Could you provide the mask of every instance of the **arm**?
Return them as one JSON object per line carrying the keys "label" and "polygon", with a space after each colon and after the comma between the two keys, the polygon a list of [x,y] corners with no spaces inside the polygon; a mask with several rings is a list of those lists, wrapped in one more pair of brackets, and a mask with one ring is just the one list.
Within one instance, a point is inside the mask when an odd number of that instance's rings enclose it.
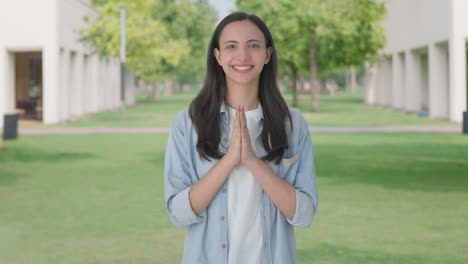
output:
{"label": "arm", "polygon": [[[184,132],[184,117],[179,114],[174,121],[169,138],[165,158],[165,189],[166,207],[170,217],[174,224],[179,227],[184,227],[203,221],[202,213],[211,202],[235,165],[237,165],[240,159],[240,136],[238,132],[233,131],[231,138],[232,143],[228,150],[227,154],[213,166],[203,178],[195,183],[192,183],[189,166],[186,148],[186,142]],[[236,118],[235,122],[239,127],[239,122]]]}
{"label": "arm", "polygon": [[263,189],[269,196],[275,205],[286,217],[288,221],[293,225],[301,227],[305,227],[310,225],[318,205],[318,200],[317,189],[315,179],[315,169],[314,165],[311,140],[307,125],[302,117],[295,128],[299,130],[299,145],[297,154],[299,159],[297,174],[292,185],[275,174],[268,165],[254,154],[251,147],[247,129],[245,123],[245,116],[241,121],[242,135],[242,162],[247,166]]}
{"label": "arm", "polygon": [[251,172],[254,176],[259,184],[262,188],[269,196],[272,200],[275,205],[288,219],[292,220],[295,214],[296,208],[296,193],[294,187],[276,175],[268,165],[264,161],[257,157],[256,157],[246,162],[246,165]]}
{"label": "arm", "polygon": [[239,115],[237,114],[234,121],[234,126],[231,137],[231,143],[225,156],[216,163],[202,179],[193,185],[190,194],[190,204],[196,214],[199,215],[207,208],[222,185],[229,175],[231,171],[240,161],[241,142],[240,141],[240,122]]}

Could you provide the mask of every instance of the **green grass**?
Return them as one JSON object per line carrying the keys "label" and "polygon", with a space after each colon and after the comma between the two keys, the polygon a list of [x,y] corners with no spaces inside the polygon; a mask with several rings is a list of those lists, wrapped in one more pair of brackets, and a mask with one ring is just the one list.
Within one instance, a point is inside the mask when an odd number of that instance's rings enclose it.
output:
{"label": "green grass", "polygon": [[[18,141],[5,141],[5,151],[0,153],[0,263],[179,263],[182,251],[184,230],[176,229],[170,222],[164,208],[163,181],[163,163],[167,134],[144,135],[20,136]],[[296,230],[299,263],[408,263],[468,263],[468,226],[465,221],[468,217],[468,137],[460,135],[406,133],[384,134],[337,134],[315,133],[313,137],[320,200],[319,209],[311,228]]]}
{"label": "green grass", "polygon": [[[407,114],[388,108],[374,107],[363,104],[362,94],[352,95],[346,94],[338,96],[321,96],[320,101],[320,111],[314,113],[310,109],[310,94],[299,94],[300,103],[296,108],[300,109],[304,114],[304,116],[310,126],[379,126],[424,125],[428,126],[437,125],[442,125],[457,126],[457,124],[451,122],[440,120],[433,120],[426,118],[420,118],[414,114]],[[170,96],[163,96],[160,101],[156,102],[148,98],[149,94],[140,92],[137,98],[137,104],[126,108],[124,120],[120,120],[120,114],[118,110],[87,115],[77,120],[58,126],[61,127],[170,127],[174,115],[182,109],[187,108],[195,95],[195,91],[192,91]],[[287,93],[284,96],[289,105],[292,101],[291,94]]]}

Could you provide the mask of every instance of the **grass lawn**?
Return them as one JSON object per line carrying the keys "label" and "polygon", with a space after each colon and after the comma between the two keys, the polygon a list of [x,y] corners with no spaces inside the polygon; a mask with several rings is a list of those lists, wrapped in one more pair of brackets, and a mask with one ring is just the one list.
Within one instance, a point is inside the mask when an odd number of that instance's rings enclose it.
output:
{"label": "grass lawn", "polygon": [[[413,125],[424,125],[428,126],[437,125],[459,126],[458,124],[441,120],[431,120],[427,118],[420,118],[414,114],[408,114],[387,108],[375,107],[363,104],[362,95],[324,96],[320,97],[321,107],[320,112],[312,112],[310,109],[310,94],[299,94],[300,103],[296,108],[301,110],[310,126],[390,126]],[[125,116],[125,120],[120,120],[120,115],[119,110],[87,115],[73,122],[61,125],[59,127],[170,127],[174,115],[182,109],[188,107],[190,102],[195,95],[195,91],[191,91],[171,96],[163,96],[160,101],[156,102],[149,99],[147,93],[140,93],[137,99],[137,104],[126,108]],[[292,101],[292,96],[288,92],[284,96],[289,105]]]}
{"label": "grass lawn", "polygon": [[[5,151],[0,153],[0,263],[36,263],[40,264],[71,263],[179,263],[182,251],[184,230],[174,228],[165,212],[163,193],[163,163],[167,134],[140,135],[20,136],[19,141],[5,141]],[[427,264],[452,263],[468,263],[468,226],[466,222],[468,215],[468,137],[460,135],[405,133],[383,134],[337,134],[315,133],[313,137],[315,151],[320,199],[319,210],[311,228],[296,230],[299,263],[380,263],[423,263]]]}

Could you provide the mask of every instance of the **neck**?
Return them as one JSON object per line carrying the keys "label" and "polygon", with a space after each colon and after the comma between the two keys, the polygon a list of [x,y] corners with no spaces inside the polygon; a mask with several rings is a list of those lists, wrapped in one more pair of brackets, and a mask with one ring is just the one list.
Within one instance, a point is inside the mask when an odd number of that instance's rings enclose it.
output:
{"label": "neck", "polygon": [[258,108],[259,101],[258,94],[258,83],[251,85],[245,85],[227,84],[226,102],[230,107],[235,108],[239,106],[244,107],[245,111],[252,110]]}

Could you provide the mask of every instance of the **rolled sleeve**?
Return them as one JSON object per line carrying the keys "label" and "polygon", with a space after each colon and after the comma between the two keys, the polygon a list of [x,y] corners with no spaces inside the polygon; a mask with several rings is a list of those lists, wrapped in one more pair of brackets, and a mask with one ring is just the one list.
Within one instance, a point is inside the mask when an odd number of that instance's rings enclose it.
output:
{"label": "rolled sleeve", "polygon": [[314,203],[309,195],[305,193],[303,193],[296,189],[296,207],[295,214],[292,220],[286,218],[291,225],[304,228],[310,226],[314,217],[316,210]]}
{"label": "rolled sleeve", "polygon": [[295,214],[292,220],[287,218],[287,221],[294,226],[301,227],[306,227],[310,226],[318,207],[318,194],[316,182],[312,141],[308,126],[301,114],[298,122],[299,134],[298,148],[299,162],[297,174],[293,184],[296,192],[296,207]]}
{"label": "rolled sleeve", "polygon": [[191,186],[180,192],[171,199],[169,206],[169,210],[172,214],[172,218],[176,220],[176,225],[179,227],[185,227],[195,223],[199,223],[203,221],[204,217],[203,215],[197,216],[194,212],[190,204],[190,200],[189,195],[191,188]]}
{"label": "rolled sleeve", "polygon": [[189,139],[190,135],[186,128],[189,117],[187,111],[182,111],[174,119],[169,137],[165,156],[164,175],[164,184],[166,207],[168,214],[172,221],[177,227],[182,228],[203,221],[203,216],[198,217],[191,208],[189,195],[193,181],[191,177],[190,169],[188,152],[186,148],[190,145]]}

